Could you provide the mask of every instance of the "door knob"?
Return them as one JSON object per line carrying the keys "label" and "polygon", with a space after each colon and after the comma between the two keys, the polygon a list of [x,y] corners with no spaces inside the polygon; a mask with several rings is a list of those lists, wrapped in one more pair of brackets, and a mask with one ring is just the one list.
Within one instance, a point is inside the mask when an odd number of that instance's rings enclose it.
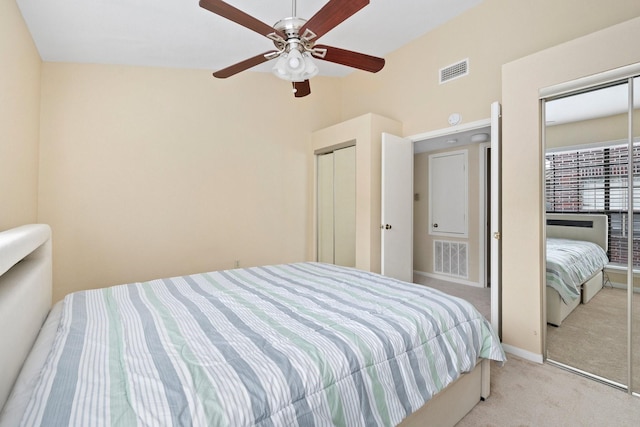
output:
{"label": "door knob", "polygon": [[381,225],[381,229],[387,229],[387,230],[392,228],[392,226],[388,224],[384,224],[386,225]]}
{"label": "door knob", "polygon": [[434,223],[433,226],[433,228],[438,228],[438,224],[436,223]]}

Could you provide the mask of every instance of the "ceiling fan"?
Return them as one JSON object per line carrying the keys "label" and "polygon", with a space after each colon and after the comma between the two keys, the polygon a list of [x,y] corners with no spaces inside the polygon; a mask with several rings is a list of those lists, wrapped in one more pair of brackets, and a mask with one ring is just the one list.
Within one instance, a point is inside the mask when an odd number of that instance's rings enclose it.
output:
{"label": "ceiling fan", "polygon": [[279,21],[272,27],[221,0],[200,0],[200,6],[216,14],[239,24],[272,40],[276,49],[255,56],[215,72],[213,76],[220,78],[226,78],[270,60],[279,58],[272,70],[275,75],[285,80],[291,81],[295,97],[304,97],[311,93],[309,79],[319,72],[311,57],[375,73],[381,70],[385,63],[384,59],[360,53],[329,46],[315,44],[319,38],[370,3],[369,0],[330,0],[312,17],[308,20],[296,17],[296,0],[292,1],[292,16]]}

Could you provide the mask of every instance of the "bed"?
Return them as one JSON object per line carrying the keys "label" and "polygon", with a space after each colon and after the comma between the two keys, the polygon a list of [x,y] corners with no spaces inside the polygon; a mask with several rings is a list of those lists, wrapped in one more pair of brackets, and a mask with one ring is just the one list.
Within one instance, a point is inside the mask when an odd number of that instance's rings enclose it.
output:
{"label": "bed", "polygon": [[350,268],[308,262],[204,273],[72,293],[51,308],[51,243],[49,226],[38,224],[20,227],[0,233],[0,300],[1,344],[0,425],[234,425],[276,426],[281,425],[453,425],[489,393],[489,360],[505,361],[505,354],[491,325],[467,302],[429,288]]}
{"label": "bed", "polygon": [[586,304],[603,288],[603,269],[608,263],[607,252],[608,236],[607,215],[579,214],[547,214],[546,271],[546,293],[547,323],[556,326],[560,326],[563,320],[581,303]]}

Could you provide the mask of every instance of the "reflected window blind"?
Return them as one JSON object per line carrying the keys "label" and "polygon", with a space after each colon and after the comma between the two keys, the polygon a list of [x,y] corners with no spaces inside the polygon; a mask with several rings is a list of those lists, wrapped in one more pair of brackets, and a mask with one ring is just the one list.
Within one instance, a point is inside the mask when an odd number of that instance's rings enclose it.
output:
{"label": "reflected window blind", "polygon": [[[545,174],[546,208],[547,212],[568,213],[595,213],[609,215],[609,258],[612,263],[627,264],[628,192],[628,169],[629,161],[628,148],[626,144],[594,148],[579,149],[568,151],[547,153],[545,157]],[[640,144],[636,143],[633,149],[633,171],[634,239],[634,265],[640,265]]]}

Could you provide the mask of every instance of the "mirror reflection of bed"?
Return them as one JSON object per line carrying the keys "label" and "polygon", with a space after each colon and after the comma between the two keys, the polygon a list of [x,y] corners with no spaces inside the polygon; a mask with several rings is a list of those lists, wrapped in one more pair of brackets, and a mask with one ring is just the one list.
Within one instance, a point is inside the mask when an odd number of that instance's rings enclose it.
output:
{"label": "mirror reflection of bed", "polygon": [[547,323],[557,327],[581,304],[587,304],[602,289],[604,282],[604,275],[603,270],[609,261],[607,256],[608,242],[608,219],[606,215],[569,214],[555,214],[549,213],[547,218],[546,277],[547,284],[546,295]]}

